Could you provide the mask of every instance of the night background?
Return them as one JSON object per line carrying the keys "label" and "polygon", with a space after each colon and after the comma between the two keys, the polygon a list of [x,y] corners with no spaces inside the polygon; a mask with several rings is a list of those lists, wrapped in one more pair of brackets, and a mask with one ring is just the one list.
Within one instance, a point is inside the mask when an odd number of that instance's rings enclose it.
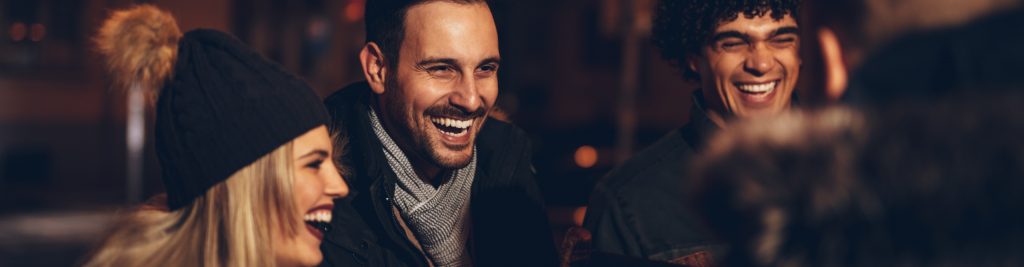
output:
{"label": "night background", "polygon": [[[174,14],[183,32],[197,28],[211,28],[230,32],[276,62],[306,79],[322,98],[351,82],[362,80],[356,56],[364,41],[362,16],[365,0],[185,0],[143,1],[111,0],[0,0],[0,121],[0,266],[65,266],[75,264],[94,246],[115,213],[163,191],[153,143],[151,110],[145,115],[145,141],[138,175],[134,175],[126,142],[129,116],[126,94],[112,89],[90,39],[110,11],[139,2],[152,3]],[[694,84],[684,81],[676,70],[663,61],[649,40],[650,18],[655,0],[496,0],[491,5],[498,26],[502,59],[498,107],[532,137],[538,181],[549,209],[555,243],[566,228],[580,223],[590,190],[596,180],[621,161],[658,139],[666,132],[686,124]],[[815,93],[799,89],[804,103],[813,103]],[[804,57],[804,78],[814,63],[813,58]],[[803,54],[813,54],[805,44]]]}

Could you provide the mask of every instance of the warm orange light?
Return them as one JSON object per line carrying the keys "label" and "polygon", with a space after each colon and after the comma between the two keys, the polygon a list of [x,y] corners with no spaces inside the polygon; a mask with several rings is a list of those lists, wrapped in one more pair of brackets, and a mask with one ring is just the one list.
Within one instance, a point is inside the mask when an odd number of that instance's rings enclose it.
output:
{"label": "warm orange light", "polygon": [[27,29],[26,25],[20,22],[17,22],[13,23],[9,30],[9,35],[13,41],[17,42],[22,40],[26,37],[27,33]]}
{"label": "warm orange light", "polygon": [[365,5],[366,4],[365,0],[351,0],[345,5],[344,10],[344,16],[346,20],[351,23],[357,22],[364,19]]}
{"label": "warm orange light", "polygon": [[598,154],[595,148],[589,145],[585,145],[578,148],[575,153],[574,157],[576,165],[582,168],[589,168],[594,166],[597,162],[598,158]]}
{"label": "warm orange light", "polygon": [[586,214],[587,209],[586,205],[582,207],[574,208],[573,213],[573,221],[574,225],[579,226],[583,226],[584,219]]}

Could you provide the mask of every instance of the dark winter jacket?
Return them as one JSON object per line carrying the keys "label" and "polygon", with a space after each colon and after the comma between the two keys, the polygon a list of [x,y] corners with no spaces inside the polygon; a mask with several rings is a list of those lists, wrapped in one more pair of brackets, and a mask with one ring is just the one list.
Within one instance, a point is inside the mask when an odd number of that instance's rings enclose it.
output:
{"label": "dark winter jacket", "polygon": [[[348,86],[328,97],[326,103],[335,125],[344,131],[349,139],[347,151],[342,161],[353,170],[345,177],[351,189],[348,198],[336,201],[331,231],[327,233],[321,247],[324,254],[323,266],[428,266],[427,260],[406,236],[393,213],[393,195],[397,177],[388,164],[379,141],[373,132],[368,116],[371,101],[377,99],[364,81]],[[553,266],[557,264],[556,252],[531,164],[531,148],[525,134],[519,129],[507,123],[489,118],[476,138],[478,166],[472,187],[470,203],[471,234],[469,248],[475,266]]]}
{"label": "dark winter jacket", "polygon": [[701,105],[699,90],[694,96],[694,106],[691,110],[690,122],[682,128],[672,131],[648,148],[642,151],[598,181],[591,195],[584,226],[592,235],[592,249],[599,252],[616,254],[658,261],[679,263],[690,262],[694,259],[713,259],[712,255],[720,254],[722,247],[714,242],[709,231],[690,207],[684,194],[686,187],[690,181],[687,166],[690,159],[696,155],[710,134],[717,126],[706,116]]}

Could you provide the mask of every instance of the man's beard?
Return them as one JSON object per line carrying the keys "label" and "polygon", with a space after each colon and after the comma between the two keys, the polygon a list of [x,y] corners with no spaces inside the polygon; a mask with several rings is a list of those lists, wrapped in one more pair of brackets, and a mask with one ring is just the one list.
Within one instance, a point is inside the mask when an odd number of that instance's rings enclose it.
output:
{"label": "man's beard", "polygon": [[[413,157],[425,160],[439,168],[448,170],[463,168],[471,162],[472,152],[468,156],[456,155],[452,157],[445,157],[440,150],[445,149],[440,140],[431,139],[430,131],[438,131],[430,126],[431,122],[425,120],[423,125],[416,123],[423,114],[414,114],[410,112],[411,104],[402,102],[405,98],[396,81],[388,77],[385,83],[385,97],[381,103],[386,111],[383,117],[391,125],[396,128],[397,135],[395,139],[405,153],[414,153],[418,155],[406,155],[415,165]],[[482,108],[472,113],[467,113],[455,107],[448,105],[436,105],[426,109],[425,114],[442,114],[450,117],[467,118],[481,118],[486,116],[486,108]],[[476,143],[471,141],[470,146]]]}

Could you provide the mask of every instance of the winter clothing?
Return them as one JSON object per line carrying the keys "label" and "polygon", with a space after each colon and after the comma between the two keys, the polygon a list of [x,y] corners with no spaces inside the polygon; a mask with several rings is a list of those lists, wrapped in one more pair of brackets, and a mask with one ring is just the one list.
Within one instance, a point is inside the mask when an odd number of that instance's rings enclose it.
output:
{"label": "winter clothing", "polygon": [[718,127],[707,117],[701,104],[702,98],[699,90],[694,95],[694,105],[691,110],[690,121],[687,125],[669,133],[654,144],[612,171],[595,185],[583,225],[592,235],[592,249],[597,252],[610,253],[667,262],[681,262],[693,257],[704,258],[709,254],[718,254],[722,247],[714,242],[708,229],[704,227],[696,214],[688,206],[684,193],[689,181],[687,163],[703,146],[710,133]]}
{"label": "winter clothing", "polygon": [[[395,192],[398,179],[388,162],[379,140],[372,128],[369,115],[372,103],[377,99],[364,81],[349,86],[327,98],[326,104],[336,127],[346,128],[350,144],[342,162],[353,167],[353,172],[346,177],[350,185],[350,196],[336,202],[332,224],[334,229],[327,234],[321,247],[324,253],[323,266],[428,266],[427,259],[407,237],[394,212],[396,203]],[[467,246],[474,266],[553,266],[557,264],[556,253],[531,165],[530,146],[524,133],[510,124],[489,118],[476,137],[476,172],[472,182],[469,205],[469,240]]]}
{"label": "winter clothing", "polygon": [[470,163],[465,167],[447,172],[436,187],[432,184],[420,179],[405,154],[391,138],[383,127],[376,113],[369,109],[370,121],[376,136],[381,143],[390,167],[398,178],[394,192],[394,202],[404,222],[413,229],[409,231],[415,234],[415,239],[420,243],[420,247],[436,266],[470,266],[471,260],[466,246],[469,232],[468,216],[469,200],[477,162],[475,150]]}
{"label": "winter clothing", "polygon": [[260,56],[234,37],[215,30],[195,30],[185,34],[181,40],[174,74],[158,96],[156,126],[156,144],[168,197],[169,208],[173,210],[185,206],[212,186],[226,179],[240,169],[314,128],[328,123],[328,117],[317,96],[304,82],[289,74],[276,64]]}
{"label": "winter clothing", "polygon": [[276,64],[264,58],[235,38],[223,32],[201,29],[181,34],[172,16],[150,5],[140,5],[125,11],[115,12],[101,29],[96,41],[100,52],[104,55],[115,85],[157,95],[155,129],[156,149],[167,194],[168,209],[175,210],[187,206],[214,185],[223,181],[237,171],[310,130],[328,123],[328,115],[313,90],[302,81],[286,72]]}

